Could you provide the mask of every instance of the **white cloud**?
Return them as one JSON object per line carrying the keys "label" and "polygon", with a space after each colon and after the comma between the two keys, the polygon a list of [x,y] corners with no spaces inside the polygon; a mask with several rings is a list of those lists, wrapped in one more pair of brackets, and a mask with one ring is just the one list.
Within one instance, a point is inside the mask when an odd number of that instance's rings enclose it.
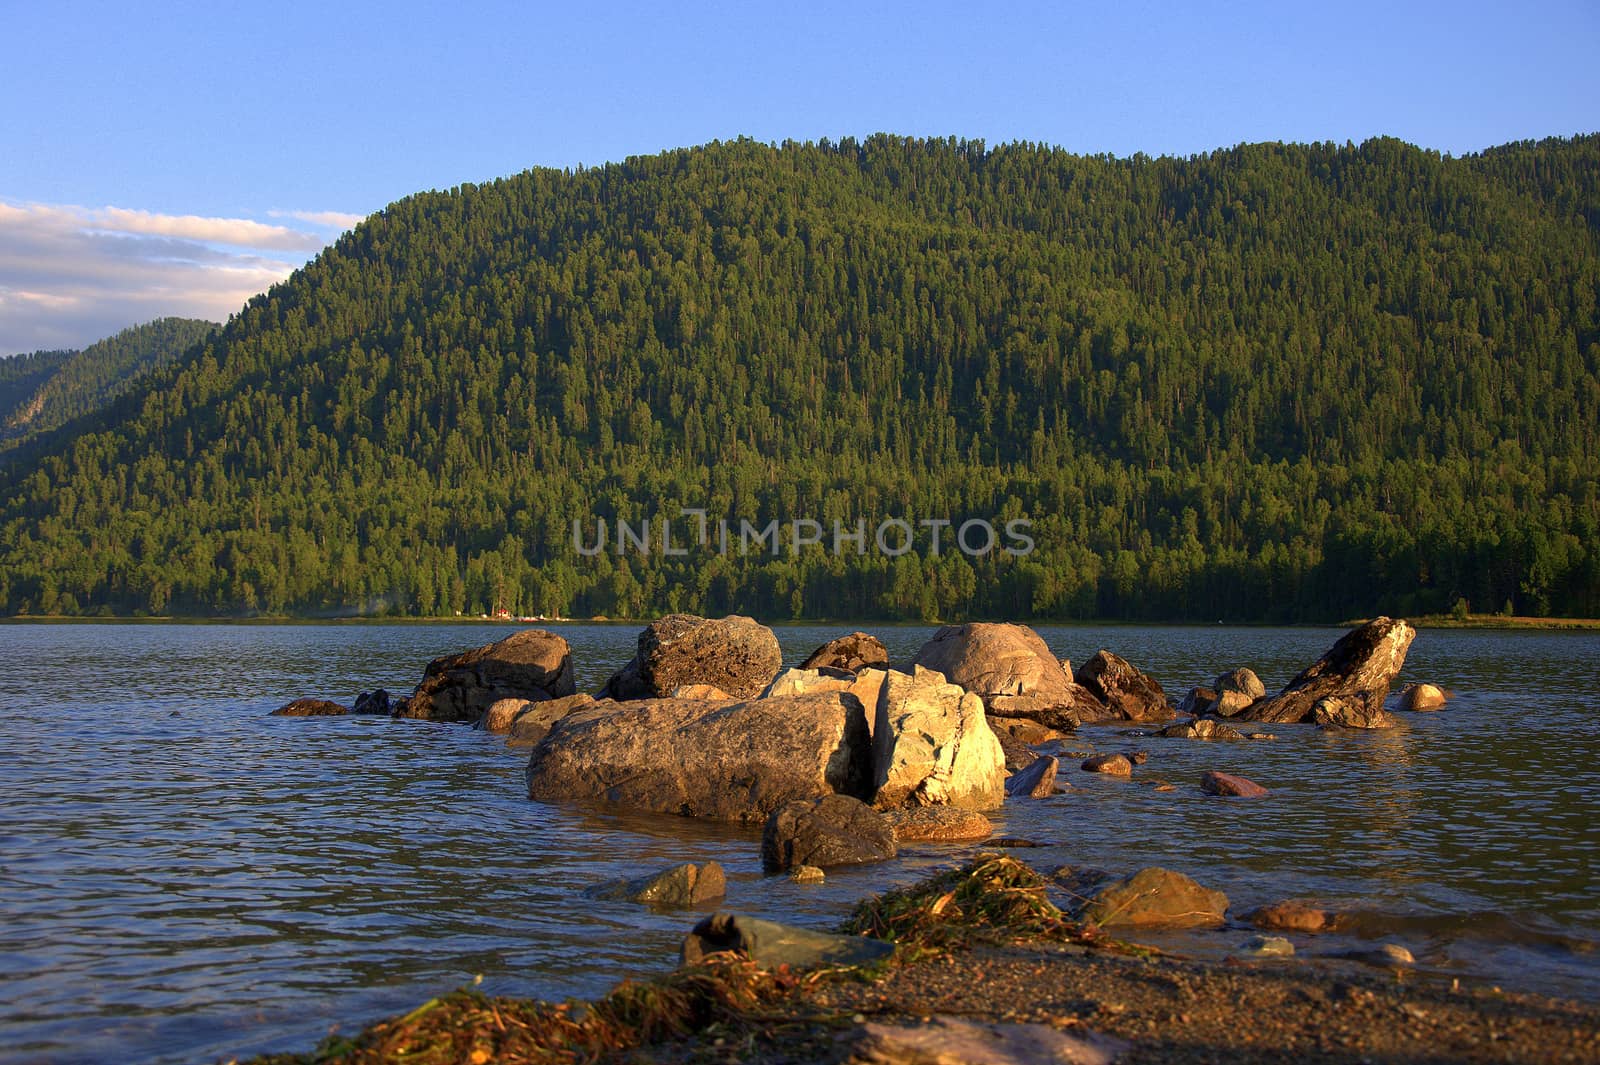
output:
{"label": "white cloud", "polygon": [[0,201],[0,355],[52,348],[81,347],[134,324],[169,315],[225,320],[249,299],[287,277],[328,242],[324,233],[244,219],[162,214],[109,206],[101,208]]}
{"label": "white cloud", "polygon": [[285,211],[276,210],[267,212],[270,217],[289,218],[342,232],[353,228],[365,219],[365,215],[334,211],[303,211],[299,210]]}

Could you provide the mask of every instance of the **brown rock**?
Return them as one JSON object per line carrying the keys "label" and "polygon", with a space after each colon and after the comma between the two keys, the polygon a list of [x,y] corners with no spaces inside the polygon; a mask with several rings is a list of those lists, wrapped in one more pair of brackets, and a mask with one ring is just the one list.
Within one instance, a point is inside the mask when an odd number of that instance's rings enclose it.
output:
{"label": "brown rock", "polygon": [[787,803],[772,813],[764,827],[761,851],[764,871],[774,873],[805,865],[821,868],[886,860],[897,854],[895,832],[880,814],[859,800],[848,796],[835,794],[812,800],[798,800]]}
{"label": "brown rock", "polygon": [[871,745],[860,702],[843,693],[824,693],[723,704],[701,700],[650,699],[619,703],[607,700],[565,715],[533,750],[527,771],[529,797],[542,802],[591,801],[622,808],[759,824],[785,803],[839,793],[865,799],[872,795]]}
{"label": "brown rock", "polygon": [[1076,683],[1069,683],[1066,688],[1050,697],[1031,695],[992,695],[985,698],[986,711],[991,717],[1027,720],[1060,732],[1070,732],[1082,725],[1112,719],[1116,716],[1088,689]]}
{"label": "brown rock", "polygon": [[1200,927],[1223,924],[1229,900],[1223,892],[1206,889],[1184,874],[1158,867],[1148,867],[1123,880],[1117,881],[1100,890],[1081,911],[1082,918],[1104,927]]}
{"label": "brown rock", "polygon": [[1131,777],[1132,771],[1132,761],[1126,756],[1119,753],[1106,753],[1092,756],[1083,762],[1080,768],[1085,771],[1124,777]]}
{"label": "brown rock", "polygon": [[1006,792],[1009,797],[1044,798],[1055,794],[1060,790],[1057,785],[1057,776],[1059,769],[1059,760],[1053,756],[1040,759],[1025,769],[1006,780]]}
{"label": "brown rock", "polygon": [[1190,689],[1179,703],[1177,709],[1180,714],[1198,715],[1208,712],[1217,699],[1218,693],[1214,688],[1195,687]]}
{"label": "brown rock", "polygon": [[1319,660],[1296,677],[1277,695],[1256,701],[1241,715],[1242,719],[1279,723],[1301,722],[1309,719],[1317,702],[1327,697],[1346,697],[1358,699],[1375,710],[1381,710],[1393,679],[1403,666],[1406,654],[1416,632],[1405,620],[1380,617],[1342,636]]}
{"label": "brown rock", "polygon": [[377,715],[388,716],[392,711],[392,707],[389,693],[381,688],[371,692],[363,692],[359,694],[351,708],[351,713],[359,715]]}
{"label": "brown rock", "polygon": [[1241,776],[1215,771],[1207,771],[1201,778],[1201,789],[1209,794],[1220,796],[1252,798],[1263,797],[1269,794],[1267,789]]}
{"label": "brown rock", "polygon": [[760,694],[759,698],[766,698],[818,692],[846,692],[858,699],[864,709],[870,730],[876,728],[877,711],[888,674],[884,669],[864,668],[857,674],[825,666],[819,669],[789,669],[779,673]]}
{"label": "brown rock", "polygon": [[863,632],[855,632],[828,642],[815,650],[801,665],[801,669],[833,668],[855,673],[865,668],[877,668],[887,670],[889,661],[886,649],[879,639]]}
{"label": "brown rock", "polygon": [[1235,691],[1228,691],[1222,693],[1212,704],[1210,711],[1220,717],[1231,718],[1244,714],[1257,700],[1253,697],[1243,692]]}
{"label": "brown rock", "polygon": [[1266,930],[1318,933],[1333,930],[1335,920],[1324,910],[1305,900],[1290,899],[1262,907],[1245,916],[1244,920],[1256,927]]}
{"label": "brown rock", "polygon": [[893,831],[898,842],[969,842],[989,839],[995,827],[988,818],[979,812],[951,806],[931,806],[906,808],[882,811],[882,815]]}
{"label": "brown rock", "polygon": [[752,699],[772,681],[782,664],[781,651],[773,631],[750,618],[736,615],[716,620],[687,614],[672,614],[657,620],[640,632],[635,658],[610,678],[601,694],[603,698],[625,700],[663,697],[685,684],[711,684],[738,699]]}
{"label": "brown rock", "polygon": [[1448,697],[1446,692],[1433,684],[1419,683],[1406,686],[1401,695],[1399,708],[1404,711],[1423,712],[1444,709]]}
{"label": "brown rock", "polygon": [[271,712],[270,716],[300,717],[323,716],[340,716],[348,713],[347,708],[340,704],[331,701],[312,698],[302,698],[293,701]]}
{"label": "brown rock", "polygon": [[708,861],[702,866],[684,863],[655,874],[599,885],[584,892],[588,897],[633,902],[661,907],[685,907],[702,906],[724,897],[726,893],[725,873],[717,861]]}
{"label": "brown rock", "polygon": [[436,721],[476,722],[494,703],[507,698],[535,700],[559,698],[576,693],[570,651],[564,638],[544,630],[531,629],[517,632],[493,644],[459,654],[439,658],[429,663],[417,690],[394,711],[395,716]]}
{"label": "brown rock", "polygon": [[535,700],[516,698],[499,699],[487,709],[474,725],[474,729],[498,734],[509,732],[512,724],[516,717],[535,704]]}
{"label": "brown rock", "polygon": [[1119,717],[1130,721],[1153,722],[1171,721],[1176,715],[1159,683],[1120,657],[1106,650],[1101,650],[1077,671],[1077,680],[1098,698]]}

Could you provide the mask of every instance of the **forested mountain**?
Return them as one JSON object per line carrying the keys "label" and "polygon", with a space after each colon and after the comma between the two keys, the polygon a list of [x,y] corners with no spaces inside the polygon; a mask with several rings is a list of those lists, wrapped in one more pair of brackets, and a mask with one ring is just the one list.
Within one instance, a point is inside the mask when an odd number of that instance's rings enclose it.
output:
{"label": "forested mountain", "polygon": [[126,329],[77,352],[41,352],[0,360],[0,449],[12,448],[22,439],[52,430],[88,413],[102,409],[119,396],[133,389],[142,377],[173,362],[181,354],[217,330],[217,323],[170,317]]}
{"label": "forested mountain", "polygon": [[[784,616],[1316,619],[1447,610],[1461,598],[1479,610],[1600,615],[1600,136],[1517,144],[1457,159],[1380,138],[1358,146],[1258,144],[1185,159],[1084,157],[1045,147],[880,137],[815,144],[721,143],[572,172],[545,170],[405,199],[376,214],[54,451],[0,471],[0,600],[10,612],[531,612],[638,616],[674,609]],[[660,551],[659,519],[675,518],[674,544],[694,539],[685,506],[731,520],[867,524],[866,550],[720,551],[691,543],[682,557]],[[899,558],[874,550],[872,530],[888,520],[1031,520],[1032,554],[930,549],[928,530]],[[654,520],[652,551],[579,551],[616,520]]]}
{"label": "forested mountain", "polygon": [[0,359],[0,426],[8,424],[12,418],[63,363],[77,352],[70,350],[43,350]]}

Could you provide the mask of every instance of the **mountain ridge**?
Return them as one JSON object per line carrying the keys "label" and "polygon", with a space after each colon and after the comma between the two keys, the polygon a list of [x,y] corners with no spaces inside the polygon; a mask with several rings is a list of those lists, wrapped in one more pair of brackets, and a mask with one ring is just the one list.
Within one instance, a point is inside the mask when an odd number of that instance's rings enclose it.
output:
{"label": "mountain ridge", "polygon": [[[539,171],[407,198],[374,215],[84,432],[0,477],[0,600],[8,612],[486,612],[643,614],[680,607],[786,616],[978,616],[1301,619],[1448,610],[1457,599],[1530,613],[1600,613],[1600,561],[1594,550],[1599,393],[1596,136],[1514,145],[1454,160],[1381,138],[1358,146],[1250,144],[1186,159],[1084,157],[1037,146],[883,137],[810,145],[725,142],[571,172]],[[1032,519],[1040,551],[1023,559],[930,556],[673,557],[576,553],[571,523],[671,517],[684,506],[740,520]]]}

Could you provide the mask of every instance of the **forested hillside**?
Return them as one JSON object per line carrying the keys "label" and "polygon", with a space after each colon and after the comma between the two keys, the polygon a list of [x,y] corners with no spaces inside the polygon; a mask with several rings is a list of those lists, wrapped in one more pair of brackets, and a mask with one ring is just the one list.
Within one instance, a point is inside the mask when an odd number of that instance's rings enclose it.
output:
{"label": "forested hillside", "polygon": [[[12,448],[23,439],[46,432],[109,405],[115,398],[132,390],[142,377],[167,365],[218,328],[215,323],[184,318],[163,318],[127,329],[76,352],[40,352],[0,361],[0,449]],[[45,372],[28,373],[28,366]]]}
{"label": "forested hillside", "polygon": [[[834,144],[718,144],[574,172],[543,171],[406,199],[380,212],[54,451],[0,471],[0,601],[9,612],[548,613],[638,616],[674,609],[786,616],[1332,620],[1359,614],[1444,611],[1463,598],[1476,610],[1600,615],[1600,136],[1514,145],[1455,160],[1384,138],[1357,146],[1257,144],[1187,159],[1084,157],[1044,147],[882,137]],[[682,506],[734,521],[867,522],[867,551],[750,552],[578,551],[572,525],[678,517]],[[881,520],[1032,520],[1032,554],[972,556],[949,545],[885,558],[870,542]]]}

